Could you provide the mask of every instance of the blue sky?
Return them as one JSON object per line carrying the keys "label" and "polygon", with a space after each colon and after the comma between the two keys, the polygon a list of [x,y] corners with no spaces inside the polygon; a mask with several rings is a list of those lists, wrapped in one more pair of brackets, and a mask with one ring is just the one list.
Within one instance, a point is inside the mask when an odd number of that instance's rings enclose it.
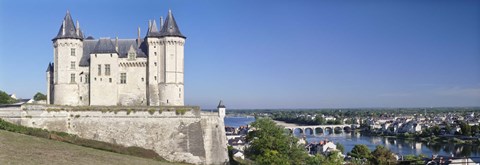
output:
{"label": "blue sky", "polygon": [[136,28],[140,26],[144,37],[149,18],[158,20],[171,9],[183,34],[187,36],[185,52],[185,88],[186,104],[212,108],[222,99],[228,108],[327,108],[368,107],[425,107],[448,106],[480,106],[480,1],[472,0],[440,1],[413,0],[397,1],[322,1],[318,0],[304,1],[257,1],[253,0],[231,1],[142,1],[51,1],[16,1],[0,1],[0,89],[24,98],[31,97],[38,91],[46,92],[45,70],[49,62],[53,61],[53,49],[51,40],[57,33],[67,9],[71,11],[74,20],[79,20],[84,34],[98,37],[136,38]]}

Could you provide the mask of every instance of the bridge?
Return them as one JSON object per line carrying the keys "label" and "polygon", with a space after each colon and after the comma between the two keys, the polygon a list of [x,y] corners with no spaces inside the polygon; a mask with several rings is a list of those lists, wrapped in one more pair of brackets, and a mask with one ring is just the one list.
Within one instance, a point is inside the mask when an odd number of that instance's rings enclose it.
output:
{"label": "bridge", "polygon": [[299,133],[306,133],[306,131],[309,131],[311,135],[312,134],[315,135],[319,133],[323,133],[327,130],[330,134],[334,132],[344,132],[351,131],[353,127],[351,126],[353,125],[342,124],[344,125],[319,125],[301,126],[285,126],[285,129],[287,129],[291,132],[295,132],[293,131],[298,130],[301,132]]}

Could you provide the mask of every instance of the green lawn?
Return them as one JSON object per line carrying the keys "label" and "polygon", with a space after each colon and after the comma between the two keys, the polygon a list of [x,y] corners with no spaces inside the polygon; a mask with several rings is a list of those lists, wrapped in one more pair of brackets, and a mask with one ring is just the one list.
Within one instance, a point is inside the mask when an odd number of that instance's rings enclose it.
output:
{"label": "green lawn", "polygon": [[137,157],[110,152],[88,148],[67,143],[30,136],[6,131],[4,130],[0,130],[0,164],[76,164],[80,165],[91,164],[113,164],[118,165],[123,164],[127,165],[140,164],[170,164],[172,163],[164,162]]}

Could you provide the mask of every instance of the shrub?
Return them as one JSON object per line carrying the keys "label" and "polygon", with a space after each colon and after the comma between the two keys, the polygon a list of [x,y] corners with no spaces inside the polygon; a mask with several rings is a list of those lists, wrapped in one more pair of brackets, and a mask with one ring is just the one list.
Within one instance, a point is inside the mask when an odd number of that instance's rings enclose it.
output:
{"label": "shrub", "polygon": [[185,114],[187,110],[183,108],[179,109],[176,109],[176,115],[184,115]]}
{"label": "shrub", "polygon": [[155,113],[155,109],[149,109],[148,111],[150,115],[153,115]]}

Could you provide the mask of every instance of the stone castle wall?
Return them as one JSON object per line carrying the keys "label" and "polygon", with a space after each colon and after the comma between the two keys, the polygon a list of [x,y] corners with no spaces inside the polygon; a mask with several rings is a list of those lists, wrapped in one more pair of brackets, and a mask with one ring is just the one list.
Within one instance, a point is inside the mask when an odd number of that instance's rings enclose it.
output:
{"label": "stone castle wall", "polygon": [[179,162],[184,162],[198,164],[222,164],[228,160],[226,144],[226,140],[223,120],[219,118],[218,113],[201,112],[198,107],[149,107],[145,106],[139,107],[78,107],[56,106],[25,105],[20,108],[14,109],[0,109],[0,118],[20,125],[70,133],[78,135],[79,137],[96,140],[128,146],[136,146],[156,151],[159,155],[170,161]]}

